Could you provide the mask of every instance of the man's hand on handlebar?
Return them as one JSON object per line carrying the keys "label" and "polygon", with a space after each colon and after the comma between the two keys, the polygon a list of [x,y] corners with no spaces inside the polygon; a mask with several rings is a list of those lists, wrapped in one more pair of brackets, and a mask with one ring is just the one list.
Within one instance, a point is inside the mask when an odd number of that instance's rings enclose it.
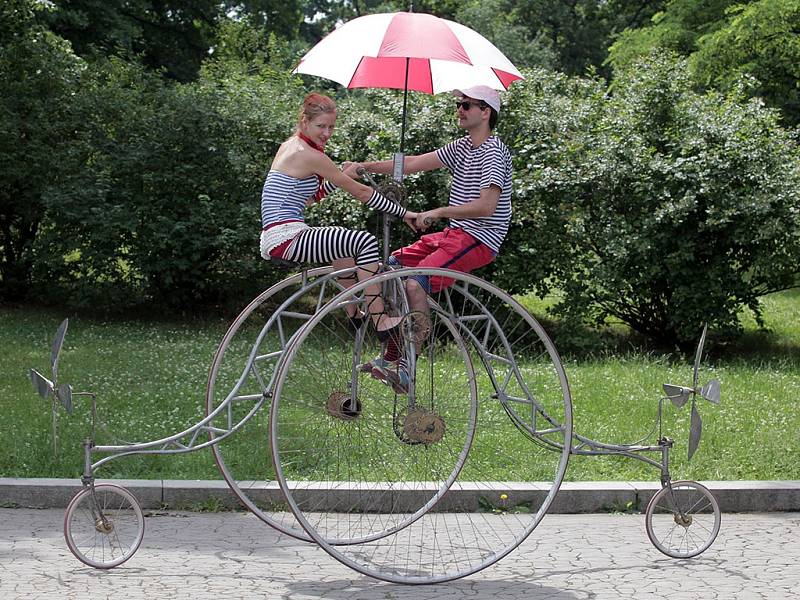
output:
{"label": "man's hand on handlebar", "polygon": [[434,210],[422,212],[417,214],[414,228],[419,231],[427,231],[434,223],[439,218],[437,214],[435,208]]}

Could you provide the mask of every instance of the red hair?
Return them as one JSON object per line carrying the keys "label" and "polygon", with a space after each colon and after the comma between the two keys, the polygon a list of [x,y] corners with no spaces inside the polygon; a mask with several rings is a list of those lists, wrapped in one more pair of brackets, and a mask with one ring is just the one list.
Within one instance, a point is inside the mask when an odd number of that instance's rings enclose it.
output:
{"label": "red hair", "polygon": [[298,118],[298,131],[304,117],[309,122],[318,116],[324,113],[336,113],[336,105],[333,99],[325,95],[314,92],[310,92],[304,99]]}

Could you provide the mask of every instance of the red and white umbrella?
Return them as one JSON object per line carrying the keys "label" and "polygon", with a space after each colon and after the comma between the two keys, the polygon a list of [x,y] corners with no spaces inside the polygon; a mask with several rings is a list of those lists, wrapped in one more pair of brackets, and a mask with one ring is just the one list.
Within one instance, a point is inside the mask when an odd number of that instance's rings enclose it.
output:
{"label": "red and white umbrella", "polygon": [[[336,29],[317,44],[303,57],[294,72],[328,78],[348,88],[387,88],[404,90],[399,154],[395,154],[393,174],[396,181],[402,181],[407,97],[409,89],[432,94],[481,85],[503,90],[522,76],[513,64],[490,42],[474,30],[454,22],[423,13],[398,12],[366,15],[352,20]],[[384,259],[389,256],[389,223],[384,216]]]}
{"label": "red and white umbrella", "polygon": [[490,42],[474,30],[454,22],[423,13],[398,12],[366,15],[347,22],[325,37],[302,58],[294,72],[323,77],[335,81],[348,88],[387,88],[419,91],[432,94],[479,85],[486,85],[499,90],[507,89],[510,83],[523,77],[513,64]]}

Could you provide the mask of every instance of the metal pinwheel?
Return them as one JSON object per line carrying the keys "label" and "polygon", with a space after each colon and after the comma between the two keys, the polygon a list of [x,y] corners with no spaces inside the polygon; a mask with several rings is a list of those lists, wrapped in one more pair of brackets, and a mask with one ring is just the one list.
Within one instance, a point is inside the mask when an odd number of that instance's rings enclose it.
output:
{"label": "metal pinwheel", "polygon": [[68,318],[60,324],[54,339],[51,351],[51,367],[52,381],[34,369],[30,369],[30,375],[33,386],[42,398],[51,400],[54,455],[57,448],[58,430],[57,426],[58,412],[57,414],[58,404],[61,404],[68,414],[72,414],[73,407],[72,400],[73,391],[72,386],[66,383],[58,385],[58,366],[59,358],[68,326]]}
{"label": "metal pinwheel", "polygon": [[716,377],[701,387],[698,387],[699,364],[701,360],[708,327],[706,323],[703,330],[695,355],[692,386],[688,387],[671,384],[663,384],[663,388],[667,396],[675,406],[679,408],[685,405],[690,397],[692,401],[691,410],[691,419],[688,452],[688,458],[691,459],[699,444],[702,431],[702,419],[696,405],[697,395],[715,404],[720,404],[720,382]]}

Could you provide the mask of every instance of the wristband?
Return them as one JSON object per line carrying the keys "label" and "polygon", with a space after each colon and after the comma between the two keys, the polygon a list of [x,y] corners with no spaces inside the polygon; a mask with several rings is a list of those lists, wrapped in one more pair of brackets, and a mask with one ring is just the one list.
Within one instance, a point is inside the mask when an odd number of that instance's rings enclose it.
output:
{"label": "wristband", "polygon": [[406,209],[390,200],[376,191],[373,191],[372,195],[366,203],[372,209],[391,214],[398,217],[403,218],[407,212]]}
{"label": "wristband", "polygon": [[324,195],[330,194],[340,187],[328,180],[325,180],[321,188]]}

